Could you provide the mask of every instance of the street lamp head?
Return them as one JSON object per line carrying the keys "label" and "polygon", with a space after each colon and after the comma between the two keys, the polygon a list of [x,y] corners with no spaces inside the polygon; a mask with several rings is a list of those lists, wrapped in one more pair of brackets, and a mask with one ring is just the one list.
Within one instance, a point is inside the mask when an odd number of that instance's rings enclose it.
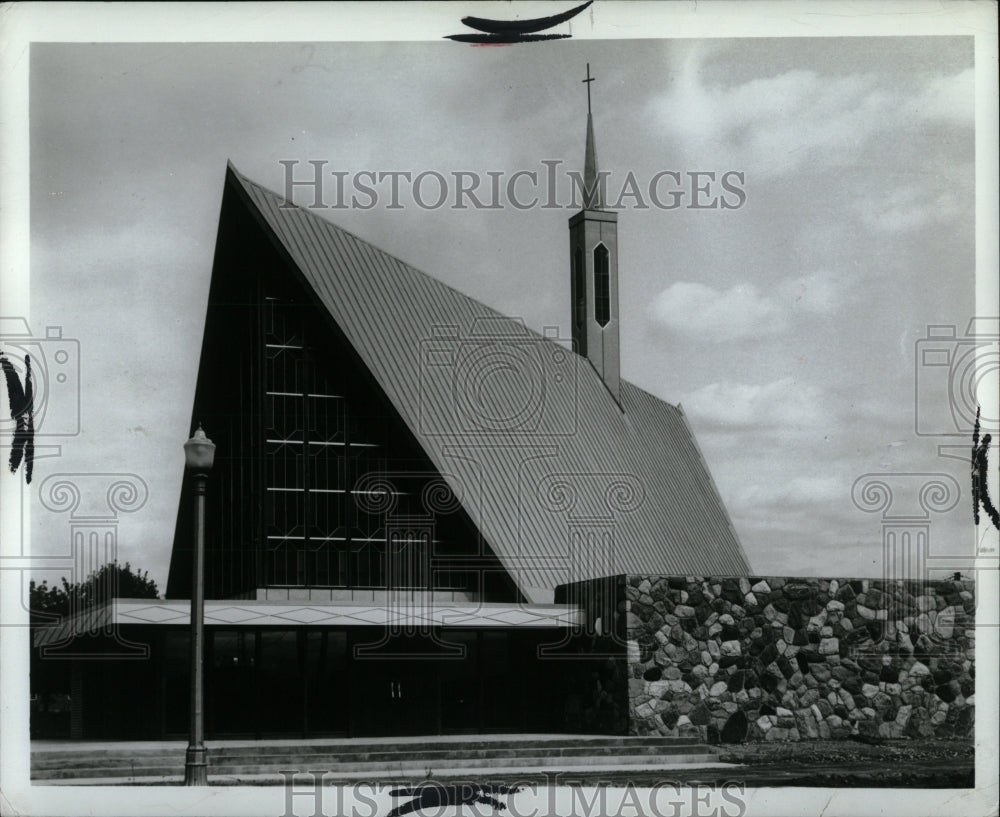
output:
{"label": "street lamp head", "polygon": [[186,464],[186,469],[197,471],[208,471],[213,467],[215,446],[207,437],[200,424],[193,436],[184,445]]}

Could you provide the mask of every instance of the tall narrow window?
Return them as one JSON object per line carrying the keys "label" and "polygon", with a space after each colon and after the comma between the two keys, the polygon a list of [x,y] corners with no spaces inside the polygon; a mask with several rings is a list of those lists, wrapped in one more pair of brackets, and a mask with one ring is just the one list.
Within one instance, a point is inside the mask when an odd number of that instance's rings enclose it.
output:
{"label": "tall narrow window", "polygon": [[577,247],[575,252],[574,263],[575,315],[574,313],[575,323],[582,328],[585,320],[586,310],[586,292],[583,253],[581,248]]}
{"label": "tall narrow window", "polygon": [[609,269],[609,254],[607,248],[601,243],[594,250],[595,317],[596,321],[603,327],[610,321],[610,292]]}

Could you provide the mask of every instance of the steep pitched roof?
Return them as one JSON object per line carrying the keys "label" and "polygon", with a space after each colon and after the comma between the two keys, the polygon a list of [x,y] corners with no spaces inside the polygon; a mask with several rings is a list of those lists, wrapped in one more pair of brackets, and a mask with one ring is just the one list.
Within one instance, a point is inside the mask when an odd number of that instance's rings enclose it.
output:
{"label": "steep pitched roof", "polygon": [[288,205],[283,197],[248,180],[230,165],[227,181],[283,249],[354,348],[434,464],[446,478],[483,537],[529,599],[540,599],[560,583],[626,572],[692,575],[748,574],[748,561],[682,411],[622,379],[620,408],[587,360],[306,210]]}

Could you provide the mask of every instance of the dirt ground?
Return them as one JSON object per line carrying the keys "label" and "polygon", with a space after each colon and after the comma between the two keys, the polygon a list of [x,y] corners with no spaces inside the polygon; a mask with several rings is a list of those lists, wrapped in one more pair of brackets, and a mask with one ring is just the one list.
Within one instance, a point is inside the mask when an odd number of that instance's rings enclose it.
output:
{"label": "dirt ground", "polygon": [[720,756],[721,761],[744,764],[745,768],[734,776],[744,776],[748,785],[765,785],[942,788],[970,788],[974,786],[974,747],[971,740],[916,739],[892,741],[871,745],[848,740],[836,741],[807,741],[792,743],[759,743],[725,747]]}

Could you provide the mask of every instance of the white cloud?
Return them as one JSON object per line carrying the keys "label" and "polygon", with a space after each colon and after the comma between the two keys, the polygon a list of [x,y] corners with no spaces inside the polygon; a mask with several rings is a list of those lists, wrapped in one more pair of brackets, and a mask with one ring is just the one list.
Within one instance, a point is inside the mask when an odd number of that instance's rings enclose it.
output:
{"label": "white cloud", "polygon": [[688,394],[681,401],[685,411],[691,415],[696,426],[701,423],[730,430],[771,429],[789,432],[804,430],[816,434],[819,440],[831,426],[826,418],[828,403],[820,390],[809,384],[788,377],[762,384],[749,384],[729,382],[714,382]]}
{"label": "white cloud", "polygon": [[800,69],[732,85],[708,84],[703,78],[710,51],[693,45],[679,66],[669,92],[651,102],[651,112],[677,143],[702,161],[725,160],[729,165],[747,169],[756,178],[783,176],[803,169],[816,170],[845,168],[870,159],[870,149],[880,138],[884,145],[906,143],[906,132],[922,122],[942,121],[955,125],[973,125],[973,73],[971,69],[952,76],[929,77],[922,86],[916,83],[910,92],[875,72],[831,76]]}
{"label": "white cloud", "polygon": [[[869,228],[882,233],[909,233],[934,223],[946,222],[961,217],[964,209],[960,204],[957,196],[952,190],[946,190],[935,196],[928,196],[925,191],[915,185],[884,191],[881,196],[866,197],[858,202],[861,219]],[[971,211],[966,214],[971,217]]]}
{"label": "white cloud", "polygon": [[913,108],[916,115],[929,120],[942,119],[956,124],[972,126],[974,122],[975,84],[975,70],[970,68],[962,72],[948,77],[936,77],[929,80],[923,92],[914,102]]}
{"label": "white cloud", "polygon": [[729,340],[779,331],[785,327],[783,317],[774,299],[762,295],[753,284],[739,284],[727,290],[717,290],[698,282],[676,282],[654,299],[651,308],[656,318],[670,329],[685,334],[697,335],[713,340]]}
{"label": "white cloud", "polygon": [[805,311],[811,314],[829,314],[840,304],[843,282],[839,282],[829,273],[822,271],[785,279],[778,283],[771,294],[762,294],[754,284],[738,284],[726,289],[716,289],[700,282],[677,282],[661,292],[651,303],[650,308],[655,319],[673,332],[714,341],[725,341],[779,333],[787,329],[789,318],[798,311]]}
{"label": "white cloud", "polygon": [[786,510],[791,505],[808,506],[847,502],[850,498],[849,485],[845,486],[844,480],[838,476],[799,476],[781,480],[766,480],[741,484],[730,497],[734,508],[744,509],[750,513],[765,513],[768,517],[773,518],[767,509],[772,509],[776,506]]}

